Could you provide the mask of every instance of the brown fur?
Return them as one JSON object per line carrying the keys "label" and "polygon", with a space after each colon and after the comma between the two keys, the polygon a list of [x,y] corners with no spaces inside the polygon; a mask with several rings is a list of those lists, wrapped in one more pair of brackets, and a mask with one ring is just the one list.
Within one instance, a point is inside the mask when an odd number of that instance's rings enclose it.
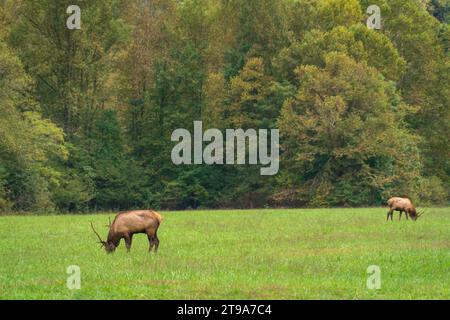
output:
{"label": "brown fur", "polygon": [[106,241],[103,241],[93,227],[92,228],[99,238],[100,242],[108,253],[114,252],[120,243],[120,241],[123,237],[128,252],[130,251],[132,240],[134,234],[143,233],[147,234],[149,242],[149,253],[154,246],[156,254],[159,246],[159,240],[157,236],[157,231],[162,221],[161,215],[155,211],[149,210],[136,210],[134,211],[119,212],[116,216],[114,220],[109,226],[109,233]]}
{"label": "brown fur", "polygon": [[410,199],[409,198],[391,197],[387,202],[387,203],[389,207],[389,211],[387,215],[387,219],[388,221],[390,216],[392,222],[393,219],[393,212],[395,211],[399,211],[400,213],[399,220],[401,220],[402,213],[404,212],[407,220],[408,220],[408,215],[412,220],[416,220],[422,215],[417,213],[415,208]]}

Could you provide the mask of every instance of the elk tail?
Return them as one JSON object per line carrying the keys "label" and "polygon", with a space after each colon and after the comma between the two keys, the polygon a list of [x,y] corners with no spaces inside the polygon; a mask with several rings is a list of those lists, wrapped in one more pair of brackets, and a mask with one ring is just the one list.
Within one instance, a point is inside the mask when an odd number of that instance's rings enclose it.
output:
{"label": "elk tail", "polygon": [[158,212],[154,211],[153,212],[160,225],[162,223],[163,219],[163,218]]}

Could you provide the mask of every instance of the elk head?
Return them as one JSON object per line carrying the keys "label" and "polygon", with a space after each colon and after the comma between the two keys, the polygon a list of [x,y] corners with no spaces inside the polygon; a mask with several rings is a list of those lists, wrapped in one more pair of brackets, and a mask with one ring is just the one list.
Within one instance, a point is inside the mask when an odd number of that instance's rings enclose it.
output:
{"label": "elk head", "polygon": [[414,211],[411,211],[410,216],[413,221],[415,221],[425,213],[425,211],[420,212],[416,212],[416,210],[412,210]]}
{"label": "elk head", "polygon": [[106,241],[102,240],[100,236],[95,229],[91,221],[91,227],[93,231],[96,235],[98,237],[99,241],[98,243],[100,243],[102,248],[103,247],[104,247],[106,252],[109,253],[111,253],[115,251],[116,247],[114,244]]}

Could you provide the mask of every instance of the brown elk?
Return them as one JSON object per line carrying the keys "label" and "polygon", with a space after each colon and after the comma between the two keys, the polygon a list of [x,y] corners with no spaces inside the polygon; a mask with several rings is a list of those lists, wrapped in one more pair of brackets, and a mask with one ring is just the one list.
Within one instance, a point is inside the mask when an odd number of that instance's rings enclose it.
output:
{"label": "brown elk", "polygon": [[393,197],[387,201],[387,203],[389,207],[389,211],[387,215],[387,219],[388,221],[390,216],[392,222],[393,219],[393,212],[395,211],[399,211],[400,213],[399,220],[401,220],[402,213],[404,212],[407,220],[408,220],[408,215],[414,221],[418,219],[419,217],[423,215],[423,211],[422,213],[418,213],[415,208],[410,199],[407,198]]}
{"label": "brown elk", "polygon": [[91,225],[92,229],[97,236],[100,244],[104,247],[107,253],[113,253],[119,244],[121,239],[124,238],[127,251],[130,251],[132,240],[134,234],[143,233],[147,234],[149,242],[149,251],[150,253],[153,247],[156,254],[159,246],[159,240],[157,236],[157,231],[162,221],[162,218],[160,214],[151,210],[138,210],[134,211],[121,212],[117,214],[113,222],[109,224],[109,233],[106,241],[102,240],[100,236],[96,231],[91,221]]}

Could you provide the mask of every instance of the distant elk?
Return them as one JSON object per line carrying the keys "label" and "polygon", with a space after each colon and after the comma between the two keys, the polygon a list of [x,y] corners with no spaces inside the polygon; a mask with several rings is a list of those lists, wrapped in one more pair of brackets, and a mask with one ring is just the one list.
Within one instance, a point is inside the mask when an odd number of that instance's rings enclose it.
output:
{"label": "distant elk", "polygon": [[407,198],[393,197],[387,201],[387,203],[389,207],[389,211],[387,215],[387,219],[388,221],[390,216],[392,222],[393,219],[393,212],[395,211],[399,211],[400,213],[399,220],[401,220],[402,213],[404,212],[406,216],[406,219],[408,219],[408,215],[411,219],[415,221],[416,220],[423,215],[423,212],[421,213],[416,212],[416,210],[410,199]]}
{"label": "distant elk", "polygon": [[117,214],[113,222],[109,224],[109,233],[106,241],[102,240],[102,239],[95,229],[91,221],[91,225],[92,229],[97,236],[100,244],[104,247],[107,253],[111,253],[115,251],[119,244],[122,237],[125,241],[126,248],[128,252],[130,251],[132,240],[134,234],[143,233],[147,234],[149,245],[149,251],[150,253],[153,247],[156,254],[159,246],[159,240],[157,236],[157,231],[162,221],[162,218],[160,214],[151,210],[137,210],[133,211],[121,212]]}

